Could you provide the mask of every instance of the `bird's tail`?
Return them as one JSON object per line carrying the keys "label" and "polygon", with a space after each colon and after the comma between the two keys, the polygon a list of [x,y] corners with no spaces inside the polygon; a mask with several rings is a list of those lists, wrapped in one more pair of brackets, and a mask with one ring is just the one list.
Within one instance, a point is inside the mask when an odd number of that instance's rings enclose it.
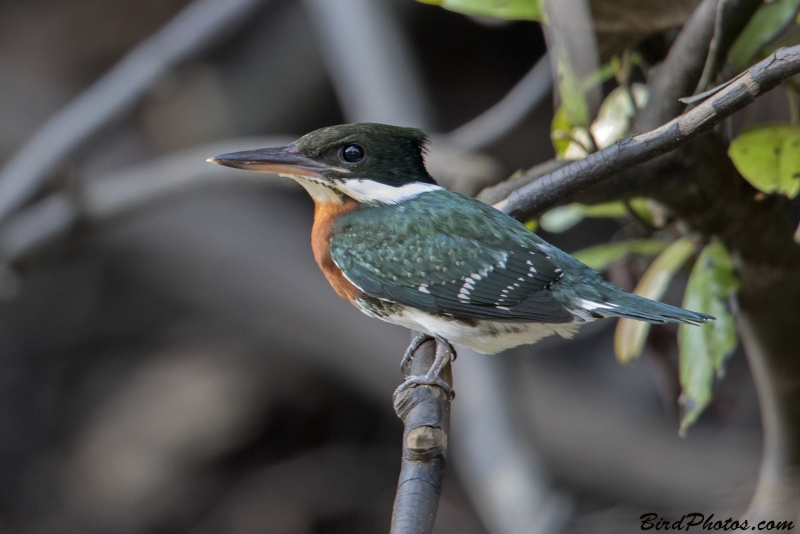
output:
{"label": "bird's tail", "polygon": [[655,301],[626,292],[609,284],[610,294],[605,296],[604,302],[608,307],[597,308],[592,312],[605,317],[615,317],[626,318],[654,323],[682,323],[696,325],[700,325],[715,318],[709,315],[684,309]]}

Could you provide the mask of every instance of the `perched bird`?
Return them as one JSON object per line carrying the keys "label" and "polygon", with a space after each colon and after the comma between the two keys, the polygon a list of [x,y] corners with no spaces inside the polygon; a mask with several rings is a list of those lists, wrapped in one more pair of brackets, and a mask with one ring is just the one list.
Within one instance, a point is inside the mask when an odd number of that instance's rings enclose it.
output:
{"label": "perched bird", "polygon": [[361,123],[322,128],[305,135],[289,146],[232,153],[209,159],[213,163],[241,169],[285,175],[299,182],[315,200],[315,218],[311,238],[315,259],[335,291],[368,315],[436,337],[438,367],[424,377],[411,377],[410,383],[443,383],[438,375],[451,342],[489,355],[554,334],[569,338],[581,324],[605,317],[622,317],[656,323],[703,323],[712,317],[632,295],[603,280],[597,272],[530,232],[524,225],[490,206],[439,187],[424,166],[427,135],[420,130],[379,124]]}

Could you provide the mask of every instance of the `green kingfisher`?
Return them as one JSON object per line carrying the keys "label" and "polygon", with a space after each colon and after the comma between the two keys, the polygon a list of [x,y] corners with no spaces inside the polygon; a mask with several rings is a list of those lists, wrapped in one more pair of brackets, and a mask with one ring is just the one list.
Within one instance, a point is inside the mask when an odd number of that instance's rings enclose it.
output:
{"label": "green kingfisher", "polygon": [[315,201],[315,216],[311,239],[315,259],[335,291],[366,314],[489,355],[554,334],[569,338],[582,324],[604,317],[628,318],[655,323],[703,323],[712,317],[632,295],[602,279],[597,272],[532,233],[523,224],[490,206],[438,186],[424,166],[427,135],[418,129],[368,123],[337,125],[313,131],[287,146],[223,154],[208,161],[231,167],[286,176],[299,182]]}

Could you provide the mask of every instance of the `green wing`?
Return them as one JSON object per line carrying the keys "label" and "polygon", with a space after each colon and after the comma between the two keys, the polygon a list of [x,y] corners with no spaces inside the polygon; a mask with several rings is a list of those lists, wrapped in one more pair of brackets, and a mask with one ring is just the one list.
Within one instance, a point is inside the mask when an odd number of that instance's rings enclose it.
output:
{"label": "green wing", "polygon": [[563,275],[561,270],[536,244],[528,230],[516,221],[484,204],[448,191],[443,190],[422,194],[400,203],[365,207],[345,215],[336,223],[330,245],[332,259],[351,282],[371,297],[396,302],[432,313],[442,313],[464,318],[527,322],[570,322],[574,317],[552,296],[549,286]]}

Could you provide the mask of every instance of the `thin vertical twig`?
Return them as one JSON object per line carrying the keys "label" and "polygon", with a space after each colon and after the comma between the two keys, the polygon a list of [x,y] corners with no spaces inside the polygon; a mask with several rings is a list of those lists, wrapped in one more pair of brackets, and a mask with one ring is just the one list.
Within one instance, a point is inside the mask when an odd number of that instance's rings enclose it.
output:
{"label": "thin vertical twig", "polygon": [[[392,517],[391,534],[428,534],[432,531],[436,516],[447,457],[450,416],[450,395],[442,388],[435,385],[417,385],[401,391],[394,396],[395,411],[404,424],[402,463]],[[432,339],[421,344],[415,352],[406,372],[408,377],[425,375],[434,363],[437,343]],[[443,370],[442,378],[452,385],[452,374],[449,362]]]}

